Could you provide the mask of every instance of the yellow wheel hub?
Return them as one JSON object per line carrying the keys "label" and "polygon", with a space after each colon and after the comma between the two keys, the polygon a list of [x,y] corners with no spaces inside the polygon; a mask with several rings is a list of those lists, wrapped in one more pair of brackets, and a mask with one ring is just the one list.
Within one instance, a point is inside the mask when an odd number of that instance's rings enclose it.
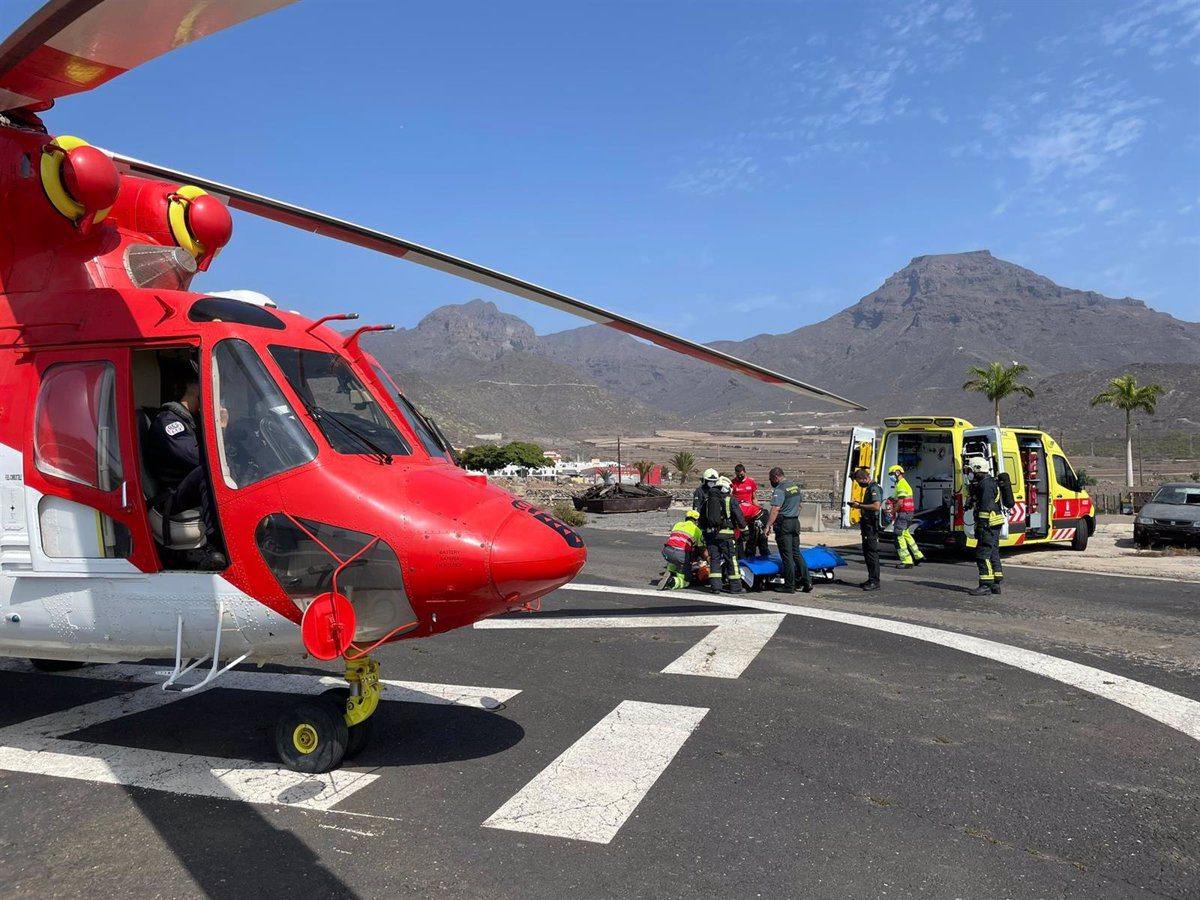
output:
{"label": "yellow wheel hub", "polygon": [[296,750],[303,754],[310,754],[316,750],[319,742],[319,737],[316,729],[311,725],[307,723],[302,723],[296,727],[293,733],[293,743]]}

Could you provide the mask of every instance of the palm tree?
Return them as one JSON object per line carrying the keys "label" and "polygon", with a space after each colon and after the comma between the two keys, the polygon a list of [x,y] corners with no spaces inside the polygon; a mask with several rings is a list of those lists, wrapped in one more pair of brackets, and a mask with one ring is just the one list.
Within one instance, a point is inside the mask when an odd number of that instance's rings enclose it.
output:
{"label": "palm tree", "polygon": [[674,455],[671,461],[671,466],[679,473],[681,484],[686,484],[687,478],[696,469],[696,462],[694,457],[690,452],[684,451],[680,451]]}
{"label": "palm tree", "polygon": [[1107,389],[1091,399],[1091,406],[1110,405],[1125,412],[1126,450],[1126,475],[1127,487],[1133,488],[1132,419],[1132,412],[1140,410],[1149,415],[1155,414],[1157,402],[1164,388],[1157,384],[1138,386],[1135,377],[1131,374],[1126,374],[1111,380]]}
{"label": "palm tree", "polygon": [[639,481],[643,483],[646,482],[655,466],[653,461],[643,459],[635,462],[634,466],[639,473]]}
{"label": "palm tree", "polygon": [[1029,366],[1015,362],[1010,366],[1005,366],[1000,363],[991,363],[985,368],[977,366],[969,367],[968,374],[975,377],[963,384],[963,390],[982,393],[994,403],[995,425],[1000,426],[1000,401],[1006,397],[1015,394],[1031,397],[1035,396],[1034,391],[1027,385],[1020,382],[1020,377],[1029,371]]}

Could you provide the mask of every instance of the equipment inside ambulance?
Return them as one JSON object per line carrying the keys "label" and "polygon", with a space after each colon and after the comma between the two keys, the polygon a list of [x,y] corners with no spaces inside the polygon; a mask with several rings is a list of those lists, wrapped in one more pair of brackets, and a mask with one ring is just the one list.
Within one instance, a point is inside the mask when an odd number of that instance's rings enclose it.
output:
{"label": "equipment inside ambulance", "polygon": [[[866,466],[890,498],[892,489],[884,475],[892,466],[901,465],[913,491],[916,523],[913,533],[919,545],[964,548],[975,546],[973,512],[964,508],[963,466],[970,457],[984,458],[1002,490],[1006,516],[1001,546],[1068,541],[1074,550],[1084,550],[1096,524],[1096,513],[1062,448],[1045,432],[1027,428],[976,427],[962,418],[910,416],[884,419],[885,429],[879,438],[872,429],[854,427],[848,454],[843,492],[844,505],[863,491],[849,476],[857,466]],[[842,523],[845,528],[857,525],[860,512],[843,505]]]}

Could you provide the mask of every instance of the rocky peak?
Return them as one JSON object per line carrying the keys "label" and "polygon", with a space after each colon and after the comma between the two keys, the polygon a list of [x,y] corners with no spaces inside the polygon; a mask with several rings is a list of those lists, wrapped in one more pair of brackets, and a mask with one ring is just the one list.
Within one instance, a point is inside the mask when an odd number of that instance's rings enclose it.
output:
{"label": "rocky peak", "polygon": [[452,347],[460,353],[477,360],[492,361],[510,352],[524,352],[532,350],[537,341],[533,328],[519,317],[502,312],[492,302],[476,299],[467,303],[439,307],[423,318],[413,331],[422,339],[444,347]]}

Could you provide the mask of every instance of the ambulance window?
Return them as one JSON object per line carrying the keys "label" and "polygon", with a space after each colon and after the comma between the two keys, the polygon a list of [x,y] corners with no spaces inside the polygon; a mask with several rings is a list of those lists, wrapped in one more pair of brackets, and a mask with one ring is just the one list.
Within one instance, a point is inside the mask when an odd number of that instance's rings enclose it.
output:
{"label": "ambulance window", "polygon": [[246,487],[271,476],[307,463],[316,457],[318,448],[282,392],[250,345],[240,339],[228,339],[219,343],[213,352],[212,389],[220,466],[225,483],[232,488]]}
{"label": "ambulance window", "polygon": [[107,492],[117,487],[123,478],[116,421],[115,370],[111,363],[96,361],[58,364],[48,368],[43,375],[35,412],[34,445],[35,467],[44,474]]}
{"label": "ambulance window", "polygon": [[1075,474],[1064,457],[1055,454],[1052,458],[1056,479],[1059,485],[1065,489],[1074,491],[1078,489],[1077,482]]}
{"label": "ambulance window", "polygon": [[293,389],[306,405],[310,415],[334,450],[344,454],[370,454],[377,451],[389,455],[411,455],[411,450],[386,412],[369,392],[343,357],[333,353],[282,346],[270,346],[270,353]]}

